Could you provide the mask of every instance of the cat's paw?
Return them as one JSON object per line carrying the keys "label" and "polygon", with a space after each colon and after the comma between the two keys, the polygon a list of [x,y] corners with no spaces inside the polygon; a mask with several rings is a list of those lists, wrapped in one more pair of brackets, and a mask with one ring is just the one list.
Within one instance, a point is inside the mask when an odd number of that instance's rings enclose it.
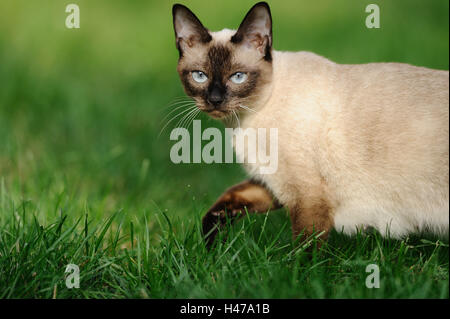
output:
{"label": "cat's paw", "polygon": [[207,248],[210,248],[214,242],[215,239],[220,230],[224,228],[227,223],[232,223],[236,218],[240,216],[241,212],[240,210],[233,210],[229,211],[222,210],[210,211],[206,213],[202,220],[202,230]]}

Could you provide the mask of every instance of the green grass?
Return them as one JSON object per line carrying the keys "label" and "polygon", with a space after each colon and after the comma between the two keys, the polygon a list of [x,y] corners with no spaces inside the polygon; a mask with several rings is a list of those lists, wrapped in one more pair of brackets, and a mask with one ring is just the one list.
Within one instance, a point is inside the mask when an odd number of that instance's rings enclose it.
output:
{"label": "green grass", "polygon": [[[237,165],[221,164],[174,165],[169,158],[170,142],[168,136],[173,123],[157,138],[170,108],[165,107],[176,97],[183,95],[175,69],[177,60],[170,15],[171,3],[160,1],[78,1],[81,11],[81,30],[69,30],[64,27],[66,5],[55,1],[1,1],[0,13],[0,298],[116,298],[133,297],[166,298],[236,297],[261,298],[449,298],[449,242],[418,235],[402,241],[383,239],[376,233],[349,237],[333,232],[328,244],[319,251],[292,244],[289,219],[285,210],[245,218],[229,229],[226,242],[209,252],[204,247],[200,233],[200,218],[225,188],[244,179],[246,173]],[[279,1],[272,3],[275,48],[286,50],[310,50],[341,63],[358,63],[378,61],[396,61],[448,70],[448,1],[375,1],[381,8],[381,30],[369,30],[364,27],[365,5],[373,2],[320,0],[315,2]],[[253,1],[235,1],[206,6],[195,0],[187,3],[210,29],[237,26]],[[64,268],[70,263],[80,265],[81,289],[66,289]],[[379,290],[365,287],[366,265],[379,264],[381,281]],[[201,115],[202,126],[223,126]]]}
{"label": "green grass", "polygon": [[[27,202],[22,204],[4,226],[0,239],[2,274],[0,282],[2,297],[73,298],[264,298],[406,298],[448,298],[448,245],[440,241],[415,238],[402,241],[384,240],[377,233],[349,238],[335,232],[330,241],[320,250],[307,248],[315,245],[315,239],[302,244],[293,244],[288,233],[289,226],[284,214],[275,212],[261,216],[246,218],[228,232],[226,242],[220,242],[211,252],[205,249],[198,222],[192,222],[185,226],[181,220],[172,220],[163,212],[142,215],[135,223],[124,224],[124,212],[118,212],[100,224],[91,223],[88,211],[74,223],[67,224],[67,215],[63,214],[48,226],[42,226],[29,210]],[[65,287],[63,272],[66,265],[72,263],[80,265],[80,289],[69,289]],[[366,266],[373,263],[380,266],[380,289],[369,289],[365,287]],[[155,219],[159,229],[156,242],[153,238],[154,230],[148,223]],[[147,225],[141,232],[134,232],[135,224]],[[180,225],[176,231],[171,223]],[[112,226],[115,220],[117,227]]]}

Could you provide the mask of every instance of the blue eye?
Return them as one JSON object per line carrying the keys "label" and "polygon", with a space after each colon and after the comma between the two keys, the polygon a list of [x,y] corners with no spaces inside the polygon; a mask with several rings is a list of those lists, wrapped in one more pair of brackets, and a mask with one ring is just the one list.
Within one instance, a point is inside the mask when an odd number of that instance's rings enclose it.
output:
{"label": "blue eye", "polygon": [[192,73],[192,77],[196,82],[200,83],[204,83],[208,78],[205,73],[204,73],[201,71],[193,71]]}
{"label": "blue eye", "polygon": [[246,81],[247,77],[247,74],[242,72],[235,72],[230,78],[232,82],[236,84],[240,84]]}

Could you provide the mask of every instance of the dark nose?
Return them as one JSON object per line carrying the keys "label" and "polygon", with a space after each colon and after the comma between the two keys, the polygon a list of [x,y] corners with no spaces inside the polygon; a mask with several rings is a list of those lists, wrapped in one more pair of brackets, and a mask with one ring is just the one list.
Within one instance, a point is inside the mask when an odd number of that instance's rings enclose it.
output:
{"label": "dark nose", "polygon": [[224,93],[218,87],[214,87],[211,91],[208,96],[208,101],[216,107],[221,104],[224,100]]}

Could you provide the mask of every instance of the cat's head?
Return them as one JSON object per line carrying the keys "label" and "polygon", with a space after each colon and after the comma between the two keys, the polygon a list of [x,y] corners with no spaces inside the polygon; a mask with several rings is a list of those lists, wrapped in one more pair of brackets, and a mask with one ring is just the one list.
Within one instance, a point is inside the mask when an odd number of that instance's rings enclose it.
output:
{"label": "cat's head", "polygon": [[251,8],[240,25],[237,31],[225,29],[218,32],[212,32],[205,28],[196,16],[185,6],[178,4],[173,5],[173,22],[175,31],[176,45],[179,52],[178,71],[186,94],[193,98],[199,108],[216,118],[222,118],[245,108],[251,108],[253,104],[258,102],[260,97],[272,80],[272,22],[269,6],[264,2],[260,2]]}

